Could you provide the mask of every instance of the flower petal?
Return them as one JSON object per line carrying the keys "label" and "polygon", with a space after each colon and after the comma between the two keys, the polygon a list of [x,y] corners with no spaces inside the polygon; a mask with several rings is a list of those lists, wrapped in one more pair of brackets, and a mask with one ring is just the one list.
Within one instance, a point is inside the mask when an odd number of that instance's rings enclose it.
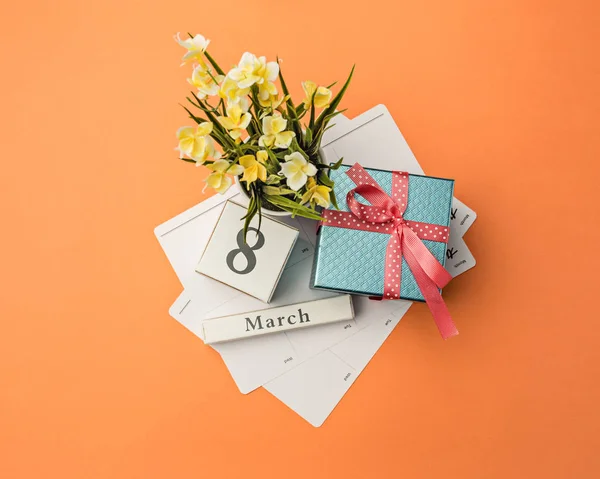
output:
{"label": "flower petal", "polygon": [[300,201],[302,204],[306,203],[312,198],[313,194],[313,190],[312,189],[305,192]]}
{"label": "flower petal", "polygon": [[267,176],[267,172],[265,167],[264,165],[259,163],[257,166],[258,173],[258,177],[262,182],[266,182]]}
{"label": "flower petal", "polygon": [[212,132],[213,128],[213,123],[209,121],[206,121],[198,125],[196,134],[204,136],[208,135]]}
{"label": "flower petal", "polygon": [[251,167],[247,167],[244,172],[244,176],[242,177],[241,181],[246,181],[247,183],[251,183],[255,181],[256,181],[258,174],[258,165],[257,163]]}
{"label": "flower petal", "polygon": [[297,168],[300,169],[304,167],[307,163],[307,161],[303,155],[299,152],[294,152],[284,157],[286,161],[290,162],[296,165]]}
{"label": "flower petal", "polygon": [[211,174],[206,178],[206,182],[211,188],[218,189],[221,185],[222,180],[224,176],[222,173],[216,172]]}
{"label": "flower petal", "polygon": [[301,171],[296,172],[293,176],[287,177],[287,184],[292,190],[297,191],[305,185],[307,180],[307,176]]}
{"label": "flower petal", "polygon": [[316,166],[309,162],[307,162],[307,163],[303,168],[304,173],[308,175],[309,176],[313,176],[317,173],[317,169]]}
{"label": "flower petal", "polygon": [[257,61],[257,59],[255,55],[249,52],[244,52],[238,65],[240,67],[249,66],[253,67],[254,65]]}
{"label": "flower petal", "polygon": [[205,137],[197,137],[193,143],[193,146],[189,155],[193,158],[201,158],[205,157],[205,153],[207,144]]}
{"label": "flower petal", "polygon": [[285,131],[276,135],[275,145],[279,148],[286,149],[291,145],[292,141],[295,136],[295,133],[291,131]]}
{"label": "flower petal", "polygon": [[281,165],[281,171],[280,173],[284,175],[287,179],[288,178],[294,175],[299,172],[301,172],[301,170],[296,164],[291,161],[289,161],[282,164]]}
{"label": "flower petal", "polygon": [[254,156],[252,155],[245,155],[239,158],[239,164],[243,166],[245,168],[249,168],[254,165],[256,164],[256,160]]}
{"label": "flower petal", "polygon": [[235,129],[237,125],[235,123],[231,118],[227,117],[218,117],[217,119],[222,126],[228,130],[230,130]]}
{"label": "flower petal", "polygon": [[268,159],[268,152],[264,150],[259,150],[256,155],[257,161],[263,164],[265,164]]}
{"label": "flower petal", "polygon": [[275,135],[262,135],[259,139],[259,146],[268,148],[272,147],[274,143],[276,138]]}
{"label": "flower petal", "polygon": [[231,165],[227,171],[227,173],[228,173],[235,176],[241,175],[244,171],[244,167],[238,164],[233,164],[235,165]]}
{"label": "flower petal", "polygon": [[316,187],[313,195],[312,200],[322,207],[327,208],[330,206],[330,193],[331,189],[327,187],[321,185]]}
{"label": "flower petal", "polygon": [[237,140],[241,137],[242,133],[242,130],[237,128],[229,131],[230,136],[235,140]]}
{"label": "flower petal", "polygon": [[332,91],[324,87],[320,86],[318,88],[314,99],[315,107],[319,108],[323,108],[327,106],[330,102],[332,97]]}
{"label": "flower petal", "polygon": [[223,194],[229,189],[232,184],[232,180],[231,178],[227,176],[223,176],[220,185],[216,190],[218,193]]}
{"label": "flower petal", "polygon": [[266,79],[271,82],[275,81],[278,76],[279,72],[279,66],[277,62],[268,62],[266,65]]}
{"label": "flower petal", "polygon": [[195,143],[193,138],[185,138],[179,141],[178,150],[183,154],[190,156],[193,149]]}
{"label": "flower petal", "polygon": [[284,131],[286,129],[287,125],[287,120],[283,118],[280,116],[273,116],[271,122],[271,127],[274,134],[280,133]]}
{"label": "flower petal", "polygon": [[250,123],[252,118],[252,117],[250,113],[244,113],[241,118],[238,126],[239,126],[240,129],[246,129]]}
{"label": "flower petal", "polygon": [[243,79],[238,82],[238,87],[242,89],[243,88],[249,88],[260,80],[260,77],[254,75],[250,75]]}
{"label": "flower petal", "polygon": [[263,129],[265,135],[273,135],[274,133],[272,126],[272,122],[273,118],[272,116],[265,116],[262,121]]}
{"label": "flower petal", "polygon": [[226,160],[216,160],[211,166],[210,164],[210,169],[216,172],[220,172],[222,173],[226,172],[230,165],[228,161]]}
{"label": "flower petal", "polygon": [[180,127],[177,131],[177,138],[180,139],[193,136],[194,132],[194,128],[190,126],[183,126],[185,127]]}

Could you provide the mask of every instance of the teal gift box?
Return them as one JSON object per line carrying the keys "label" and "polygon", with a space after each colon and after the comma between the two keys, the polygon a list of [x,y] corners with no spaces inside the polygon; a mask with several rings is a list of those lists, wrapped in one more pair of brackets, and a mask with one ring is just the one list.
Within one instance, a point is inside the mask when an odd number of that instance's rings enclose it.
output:
{"label": "teal gift box", "polygon": [[[311,288],[337,291],[370,296],[384,296],[384,275],[386,250],[391,234],[372,231],[364,231],[333,226],[328,226],[325,221],[319,229],[311,279]],[[408,174],[408,201],[403,216],[405,220],[436,225],[449,229],[454,180]],[[351,167],[343,164],[339,169],[330,171],[330,177],[335,183],[334,190],[340,211],[350,212],[346,199],[347,193],[357,186],[346,173]],[[400,299],[423,301],[425,300],[405,259],[403,257],[401,269]],[[388,195],[392,196],[392,171],[364,168],[369,174]],[[423,244],[441,264],[445,266],[447,243],[422,239]],[[368,201],[357,194],[356,198],[361,204],[370,205]]]}

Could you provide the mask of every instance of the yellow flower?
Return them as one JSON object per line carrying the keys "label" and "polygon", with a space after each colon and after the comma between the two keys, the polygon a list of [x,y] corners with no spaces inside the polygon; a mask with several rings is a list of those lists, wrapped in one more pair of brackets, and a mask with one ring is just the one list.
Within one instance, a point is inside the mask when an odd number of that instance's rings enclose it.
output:
{"label": "yellow flower", "polygon": [[225,193],[232,183],[231,177],[226,175],[240,175],[243,171],[243,167],[237,164],[231,164],[226,160],[218,160],[206,167],[213,171],[205,180],[208,186],[212,187],[218,192],[222,194]]}
{"label": "yellow flower", "polygon": [[203,122],[195,128],[188,126],[179,128],[177,132],[177,136],[179,143],[177,150],[184,156],[190,157],[200,164],[209,157],[219,158],[221,154],[215,151],[213,139],[209,136],[213,128],[212,122]]}
{"label": "yellow flower", "polygon": [[274,83],[269,81],[266,81],[259,85],[259,90],[258,94],[259,102],[267,101],[272,97],[277,95],[278,91]]}
{"label": "yellow flower", "polygon": [[276,95],[269,95],[269,97],[263,100],[259,95],[259,104],[264,108],[275,110],[285,101],[286,101],[286,97],[284,97],[278,98],[278,95],[274,94]]}
{"label": "yellow flower", "polygon": [[229,74],[225,78],[220,88],[219,93],[220,97],[227,100],[227,103],[236,103],[242,98],[249,94],[250,88],[239,88],[237,82],[230,78]]}
{"label": "yellow flower", "polygon": [[259,139],[259,146],[271,148],[270,147],[274,146],[277,148],[288,149],[295,135],[295,133],[291,131],[284,131],[287,126],[287,120],[284,119],[279,112],[275,112],[273,115],[263,117],[263,130],[264,134]]}
{"label": "yellow flower", "polygon": [[218,75],[211,77],[205,64],[201,63],[194,67],[191,79],[187,79],[189,83],[198,89],[198,93],[197,95],[200,99],[204,99],[207,96],[212,96],[219,93],[219,85],[213,80],[222,81],[223,77]]}
{"label": "yellow flower", "polygon": [[221,157],[221,153],[215,147],[215,143],[213,139],[208,135],[205,139],[206,145],[203,154],[199,156],[193,158],[196,162],[196,166],[201,166],[206,160],[210,159],[219,160]]}
{"label": "yellow flower", "polygon": [[262,56],[258,58],[249,52],[245,52],[242,57],[237,67],[233,68],[228,75],[233,80],[238,83],[239,88],[248,88],[255,84],[262,84],[266,82],[271,82],[275,81],[279,73],[279,65],[275,62],[266,62],[266,57]]}
{"label": "yellow flower", "polygon": [[306,193],[302,197],[301,202],[304,203],[310,201],[313,206],[316,204],[325,208],[328,208],[330,205],[330,194],[331,188],[327,187],[323,185],[318,185],[314,178],[308,178],[307,189]]}
{"label": "yellow flower", "polygon": [[314,95],[314,103],[315,107],[319,108],[323,108],[327,106],[330,102],[332,97],[332,92],[328,88],[321,86],[317,87],[315,83],[311,81],[306,81],[302,83],[302,86],[306,96],[304,100],[304,104],[306,109],[310,108],[312,103],[313,93]]}
{"label": "yellow flower", "polygon": [[257,152],[256,157],[253,155],[248,155],[242,156],[239,160],[240,165],[242,165],[244,169],[244,175],[241,179],[241,181],[246,181],[248,185],[259,179],[264,182],[267,180],[267,174],[265,166],[264,166],[268,158],[268,153],[263,150]]}
{"label": "yellow flower", "polygon": [[179,32],[174,38],[179,44],[188,50],[183,57],[182,61],[182,65],[194,59],[200,61],[202,60],[202,55],[208,46],[210,42],[204,36],[197,34],[192,38],[188,38],[184,40],[181,40]]}
{"label": "yellow flower", "polygon": [[317,172],[317,168],[312,163],[308,162],[300,152],[294,152],[284,157],[286,162],[282,164],[280,174],[283,174],[286,178],[287,184],[292,190],[297,191],[306,184],[308,177],[314,176]]}
{"label": "yellow flower", "polygon": [[249,107],[247,99],[243,99],[242,101],[228,105],[226,109],[227,113],[227,117],[218,117],[218,120],[221,125],[228,130],[231,137],[237,140],[241,137],[242,131],[248,127],[252,117],[248,110]]}

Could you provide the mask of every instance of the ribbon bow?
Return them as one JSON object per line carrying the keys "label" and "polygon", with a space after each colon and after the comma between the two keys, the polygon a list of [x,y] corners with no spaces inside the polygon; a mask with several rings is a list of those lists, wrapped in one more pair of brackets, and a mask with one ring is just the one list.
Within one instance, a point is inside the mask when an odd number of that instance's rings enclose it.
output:
{"label": "ribbon bow", "polygon": [[[357,186],[347,193],[346,199],[350,212],[326,210],[322,213],[327,226],[339,227],[387,234],[391,235],[386,250],[384,273],[384,291],[382,297],[373,299],[391,300],[400,298],[402,258],[405,259],[444,339],[459,334],[439,291],[453,278],[448,272],[429,251],[422,241],[424,239],[447,243],[449,236],[449,228],[445,226],[406,220],[403,216],[408,203],[408,173],[392,171],[392,198],[381,188],[362,166],[355,164],[346,173]],[[372,205],[361,204],[354,195],[359,194]]]}

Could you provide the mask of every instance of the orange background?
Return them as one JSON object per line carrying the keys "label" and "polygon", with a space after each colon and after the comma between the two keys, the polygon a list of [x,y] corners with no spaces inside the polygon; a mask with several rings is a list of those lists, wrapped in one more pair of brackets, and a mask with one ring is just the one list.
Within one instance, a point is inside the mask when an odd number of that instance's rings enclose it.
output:
{"label": "orange background", "polygon": [[[598,275],[600,118],[598,1],[448,0],[347,2],[221,1],[148,2],[131,0],[34,2],[3,4],[1,31],[0,200],[2,272],[0,315],[0,477],[7,478],[259,478],[440,478],[595,478],[600,476],[600,425]],[[201,200],[204,171],[175,159],[175,130],[188,121],[177,103],[184,101],[189,68],[178,68],[182,50],[171,38],[175,32],[200,31],[212,40],[211,51],[226,67],[236,63],[244,50],[284,59],[283,68],[296,96],[305,78],[324,84],[344,77],[355,61],[357,74],[344,103],[352,117],[378,103],[386,103],[428,175],[456,178],[457,196],[477,211],[479,218],[466,237],[479,265],[448,286],[445,296],[462,335],[442,342],[425,306],[414,306],[321,429],[313,428],[262,389],[244,397],[237,390],[219,356],[168,316],[168,308],[182,289],[152,233],[154,227]]]}

